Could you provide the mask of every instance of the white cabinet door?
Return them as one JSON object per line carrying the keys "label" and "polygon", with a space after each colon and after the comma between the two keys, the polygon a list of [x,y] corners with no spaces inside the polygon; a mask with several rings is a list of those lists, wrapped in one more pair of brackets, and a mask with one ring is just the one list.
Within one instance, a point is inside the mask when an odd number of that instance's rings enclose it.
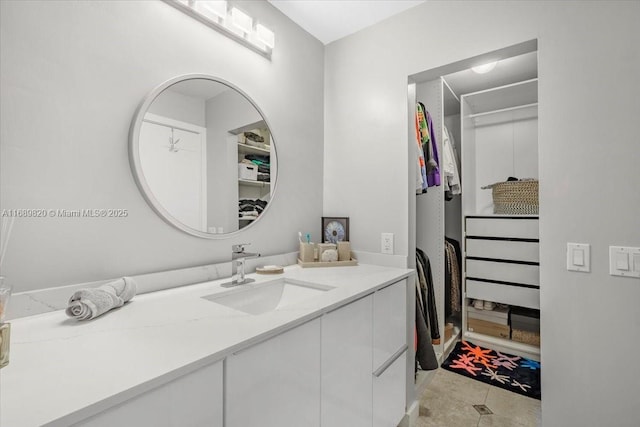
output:
{"label": "white cabinet door", "polygon": [[372,427],[372,313],[373,297],[371,295],[329,313],[322,317],[321,388],[322,392],[321,409],[321,426],[326,427]]}
{"label": "white cabinet door", "polygon": [[168,389],[169,397],[168,403],[170,426],[175,427],[223,427],[223,362],[221,361],[213,365],[206,367],[173,381]]}
{"label": "white cabinet door", "polygon": [[75,425],[83,427],[142,426],[167,427],[223,427],[223,373],[221,361],[195,371],[96,415]]}
{"label": "white cabinet door", "polygon": [[403,346],[407,343],[406,290],[406,279],[378,291],[374,294],[373,321],[373,370],[377,370],[382,365],[391,357]]}
{"label": "white cabinet door", "polygon": [[373,427],[396,427],[403,418],[405,411],[406,387],[406,349],[396,360],[377,376],[374,375],[373,390]]}
{"label": "white cabinet door", "polygon": [[373,427],[395,427],[401,420],[405,413],[406,385],[406,371],[407,327],[406,295],[407,279],[382,289],[374,294],[373,307]]}
{"label": "white cabinet door", "polygon": [[225,397],[226,427],[284,427],[293,426],[320,427],[320,330],[321,320],[318,318],[240,352],[227,358]]}

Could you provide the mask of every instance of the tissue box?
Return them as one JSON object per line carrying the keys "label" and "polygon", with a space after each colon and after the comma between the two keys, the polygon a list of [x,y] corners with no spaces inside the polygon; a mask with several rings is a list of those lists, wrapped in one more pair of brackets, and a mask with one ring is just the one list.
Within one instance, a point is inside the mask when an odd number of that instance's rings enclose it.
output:
{"label": "tissue box", "polygon": [[243,163],[238,163],[238,175],[239,179],[252,180],[256,181],[258,176],[258,166],[253,164]]}

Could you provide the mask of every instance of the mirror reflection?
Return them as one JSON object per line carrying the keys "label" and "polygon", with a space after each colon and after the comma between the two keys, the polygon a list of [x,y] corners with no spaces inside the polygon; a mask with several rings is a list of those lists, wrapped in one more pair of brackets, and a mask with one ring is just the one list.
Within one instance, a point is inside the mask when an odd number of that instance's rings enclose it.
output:
{"label": "mirror reflection", "polygon": [[178,227],[186,231],[194,230],[212,235],[230,233],[246,227],[260,218],[272,197],[276,177],[275,151],[269,128],[260,113],[246,97],[227,84],[204,78],[190,78],[170,85],[155,98],[142,117],[138,142],[139,164],[144,179],[151,194],[150,202],[159,204],[172,218],[166,218],[175,225],[175,221],[189,228]]}

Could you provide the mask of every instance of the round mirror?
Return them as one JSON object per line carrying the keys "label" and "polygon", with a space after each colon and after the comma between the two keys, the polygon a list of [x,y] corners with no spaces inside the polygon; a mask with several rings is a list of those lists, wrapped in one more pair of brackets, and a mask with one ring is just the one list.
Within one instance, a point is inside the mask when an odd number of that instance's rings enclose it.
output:
{"label": "round mirror", "polygon": [[129,145],[131,166],[138,186],[149,204],[168,223],[190,234],[207,238],[213,238],[246,228],[263,216],[273,196],[277,172],[276,155],[271,131],[263,114],[247,95],[229,83],[207,75],[188,75],[173,79],[154,89],[138,109],[131,127]]}

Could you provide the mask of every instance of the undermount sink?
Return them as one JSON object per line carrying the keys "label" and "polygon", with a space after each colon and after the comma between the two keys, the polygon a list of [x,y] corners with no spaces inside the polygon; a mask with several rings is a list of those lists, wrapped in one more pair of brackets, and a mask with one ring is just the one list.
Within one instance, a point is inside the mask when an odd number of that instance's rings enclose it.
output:
{"label": "undermount sink", "polygon": [[218,293],[202,297],[207,300],[248,314],[257,315],[277,310],[322,294],[332,289],[334,287],[282,278],[276,280],[265,282],[240,285],[233,289],[222,293]]}

